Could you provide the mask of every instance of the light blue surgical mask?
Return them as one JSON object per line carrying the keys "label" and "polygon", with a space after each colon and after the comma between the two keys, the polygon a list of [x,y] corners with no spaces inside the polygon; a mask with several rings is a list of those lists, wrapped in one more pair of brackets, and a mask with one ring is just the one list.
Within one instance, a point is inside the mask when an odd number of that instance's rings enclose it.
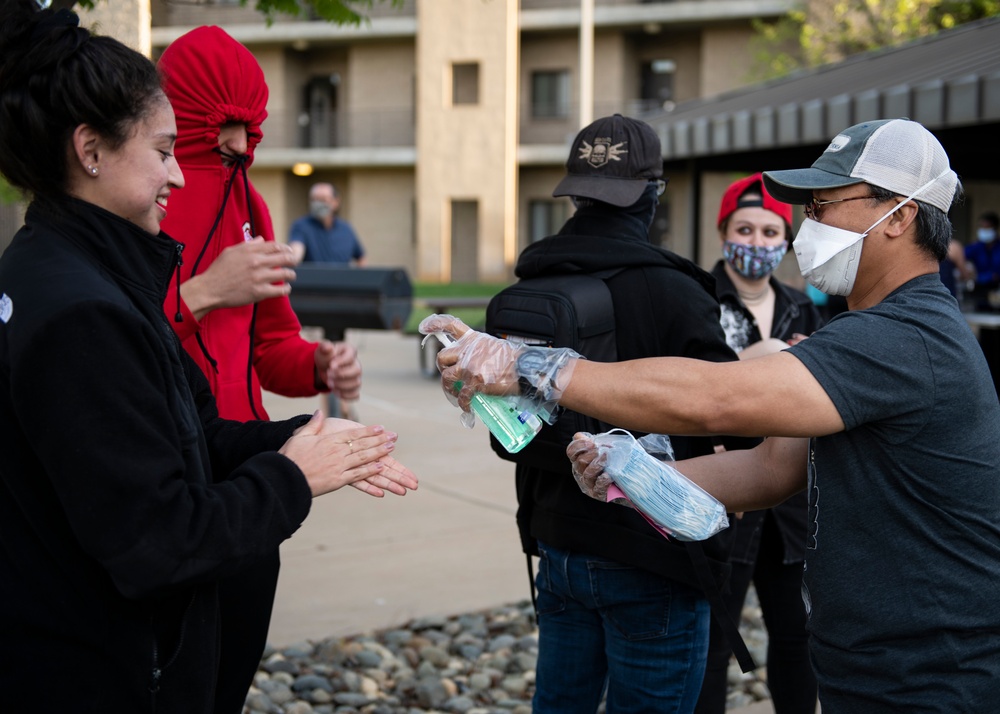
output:
{"label": "light blue surgical mask", "polygon": [[993,242],[997,236],[996,229],[980,227],[977,231],[977,237],[980,242],[987,243]]}
{"label": "light blue surgical mask", "polygon": [[725,506],[667,462],[659,460],[651,454],[629,433],[619,428],[593,437],[599,453],[607,458],[603,469],[607,475],[642,515],[659,528],[678,540],[687,541],[705,540],[729,525]]}

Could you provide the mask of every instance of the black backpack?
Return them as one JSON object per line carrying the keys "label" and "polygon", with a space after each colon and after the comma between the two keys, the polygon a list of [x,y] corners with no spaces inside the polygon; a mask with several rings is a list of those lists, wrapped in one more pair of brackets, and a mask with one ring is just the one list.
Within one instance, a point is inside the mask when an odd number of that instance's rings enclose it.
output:
{"label": "black backpack", "polygon": [[[543,276],[521,280],[498,293],[488,304],[486,316],[486,331],[494,336],[535,346],[552,347],[570,347],[591,361],[604,362],[618,361],[613,300],[605,280],[620,271],[616,269],[589,274]],[[555,463],[555,470],[565,470],[565,448],[577,431],[599,433],[609,429],[610,425],[576,412],[563,410],[554,425],[545,424],[541,431],[521,453],[518,460],[532,463],[544,468],[546,463]]]}
{"label": "black backpack", "polygon": [[[497,337],[534,346],[571,348],[591,361],[602,362],[617,362],[616,324],[613,299],[605,280],[620,272],[620,268],[600,272],[544,276],[522,279],[495,295],[487,305],[485,332]],[[600,433],[611,429],[611,425],[570,410],[563,410],[554,425],[545,424],[533,440],[512,459],[519,463],[528,463],[538,468],[559,472],[566,469],[566,447],[576,432]],[[702,546],[697,542],[683,542],[702,588],[710,602],[716,619],[726,636],[744,672],[753,671],[755,665],[733,619],[728,612]],[[503,449],[491,434],[494,452],[501,454]],[[534,583],[530,555],[528,565],[534,602]]]}

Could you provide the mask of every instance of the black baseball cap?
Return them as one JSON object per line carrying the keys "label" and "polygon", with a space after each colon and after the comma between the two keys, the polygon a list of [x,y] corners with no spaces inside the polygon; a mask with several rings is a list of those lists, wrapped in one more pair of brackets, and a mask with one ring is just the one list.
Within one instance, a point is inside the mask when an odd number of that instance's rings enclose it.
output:
{"label": "black baseball cap", "polygon": [[620,207],[630,206],[638,200],[649,181],[659,179],[663,173],[663,162],[659,137],[647,123],[616,114],[596,120],[580,131],[574,140],[566,164],[567,174],[554,189],[552,196],[574,196],[592,199]]}

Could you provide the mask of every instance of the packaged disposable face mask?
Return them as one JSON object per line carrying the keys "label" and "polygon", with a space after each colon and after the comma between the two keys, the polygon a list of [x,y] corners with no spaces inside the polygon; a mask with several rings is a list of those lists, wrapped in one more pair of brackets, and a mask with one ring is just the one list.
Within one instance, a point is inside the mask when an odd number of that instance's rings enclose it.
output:
{"label": "packaged disposable face mask", "polygon": [[[728,526],[728,519],[724,505],[666,462],[657,460],[628,432],[616,429],[593,437],[600,454],[605,456],[604,472],[614,484],[639,512],[656,527],[677,540],[688,541],[705,540]],[[668,445],[663,455],[672,456]],[[614,491],[609,490],[609,501],[615,497]]]}

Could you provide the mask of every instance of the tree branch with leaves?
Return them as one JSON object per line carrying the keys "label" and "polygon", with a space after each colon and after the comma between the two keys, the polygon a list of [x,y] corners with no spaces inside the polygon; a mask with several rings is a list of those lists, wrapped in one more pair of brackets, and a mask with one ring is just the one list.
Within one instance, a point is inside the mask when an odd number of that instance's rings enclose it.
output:
{"label": "tree branch with leaves", "polygon": [[811,0],[774,22],[755,21],[751,47],[755,60],[749,79],[753,81],[778,78],[798,69],[810,68],[842,60],[854,54],[897,45],[972,21],[1000,15],[1000,0],[834,0]]}
{"label": "tree branch with leaves", "polygon": [[[318,18],[337,25],[359,25],[369,20],[365,12],[379,3],[389,2],[396,7],[403,5],[403,0],[254,0],[253,8],[263,16],[269,25],[278,14],[294,17]],[[52,0],[51,7],[55,9],[65,8],[70,9],[76,6],[90,10],[99,0]],[[216,3],[212,0],[178,0],[187,4],[211,5]],[[250,0],[240,0],[240,5],[244,7],[250,5]]]}

